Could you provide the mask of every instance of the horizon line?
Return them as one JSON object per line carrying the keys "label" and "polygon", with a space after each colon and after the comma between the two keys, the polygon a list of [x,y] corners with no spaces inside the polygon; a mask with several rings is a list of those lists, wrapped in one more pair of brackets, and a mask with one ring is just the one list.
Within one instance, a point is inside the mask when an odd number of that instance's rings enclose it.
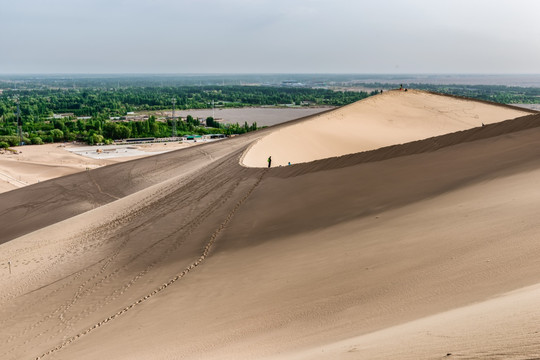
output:
{"label": "horizon line", "polygon": [[333,72],[248,72],[244,73],[240,72],[225,72],[221,73],[205,72],[178,73],[158,72],[128,72],[124,73],[120,72],[90,72],[86,73],[82,72],[34,72],[21,72],[19,73],[0,73],[0,76],[58,76],[75,75],[108,76],[112,75],[121,76],[256,76],[265,75],[269,76],[286,75],[324,75],[343,76],[347,75],[352,76],[540,76],[540,73],[487,73],[461,72],[449,72],[417,73],[413,72],[409,73],[391,73],[375,72],[371,73],[339,72],[331,73]]}

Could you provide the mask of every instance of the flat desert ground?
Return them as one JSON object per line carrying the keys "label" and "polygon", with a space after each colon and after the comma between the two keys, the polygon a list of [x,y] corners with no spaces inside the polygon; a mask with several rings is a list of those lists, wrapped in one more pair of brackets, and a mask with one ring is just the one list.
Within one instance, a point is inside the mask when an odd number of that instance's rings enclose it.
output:
{"label": "flat desert ground", "polygon": [[[342,108],[224,140],[114,164],[51,179],[0,194],[0,359],[531,359],[540,357],[540,205],[540,114],[516,108],[417,91],[390,91]],[[265,165],[269,154],[275,159],[270,170]]]}

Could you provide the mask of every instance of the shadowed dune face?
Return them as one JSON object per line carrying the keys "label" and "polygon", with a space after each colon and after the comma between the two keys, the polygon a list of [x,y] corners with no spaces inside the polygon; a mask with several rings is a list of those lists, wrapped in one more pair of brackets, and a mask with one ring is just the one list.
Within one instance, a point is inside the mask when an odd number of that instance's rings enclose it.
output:
{"label": "shadowed dune face", "polygon": [[240,166],[240,160],[247,148],[262,137],[288,127],[282,126],[216,143],[119,164],[44,182],[0,195],[0,325],[0,359],[149,359],[251,359],[255,358],[300,359],[444,358],[448,353],[465,358],[531,358],[540,352],[536,335],[540,313],[536,307],[540,274],[538,236],[540,212],[540,161],[540,115],[533,115],[419,141],[269,170]]}
{"label": "shadowed dune face", "polygon": [[286,166],[289,162],[295,164],[370,150],[391,145],[404,143],[489,124],[530,114],[527,110],[522,110],[413,90],[406,91],[390,91],[358,102],[279,129],[265,136],[257,142],[247,151],[242,160],[242,164],[249,167],[265,167],[268,156],[272,156],[272,166]]}

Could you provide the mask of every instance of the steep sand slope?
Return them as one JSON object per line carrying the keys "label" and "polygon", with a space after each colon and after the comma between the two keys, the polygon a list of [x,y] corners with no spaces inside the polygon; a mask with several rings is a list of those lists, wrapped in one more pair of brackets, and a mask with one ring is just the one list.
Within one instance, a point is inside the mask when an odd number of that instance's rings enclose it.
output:
{"label": "steep sand slope", "polygon": [[[537,242],[540,193],[536,187],[540,178],[540,115],[535,115],[453,134],[367,152],[269,170],[239,166],[239,159],[250,144],[274,129],[213,144],[106,167],[41,183],[0,195],[1,232],[0,237],[0,359],[42,358],[49,359],[158,359],[339,358],[443,358],[448,352],[466,358],[503,356],[497,339],[504,337],[508,357],[531,358],[540,351],[534,334],[540,313],[533,307],[537,286],[492,300],[510,291],[540,284],[540,247]],[[503,324],[515,313],[517,318],[505,328]],[[524,306],[517,312],[512,306],[516,301]]]}
{"label": "steep sand slope", "polygon": [[406,91],[390,91],[311,118],[305,121],[281,128],[264,137],[252,146],[242,159],[242,163],[250,167],[265,167],[268,156],[272,155],[272,165],[276,166],[299,163],[375,149],[381,147],[413,141],[510,119],[530,114],[527,110],[500,106],[481,102],[413,90]]}
{"label": "steep sand slope", "polygon": [[[409,159],[404,158],[334,170],[335,174],[312,173],[285,179],[265,177],[238,211],[216,244],[216,250],[201,267],[184,278],[179,286],[173,285],[160,297],[114,321],[62,350],[64,356],[91,359],[107,354],[119,359],[172,358],[209,359],[324,357],[324,352],[333,350],[327,358],[369,359],[378,357],[443,358],[448,352],[467,358],[516,356],[534,356],[540,349],[532,330],[537,330],[539,314],[534,299],[535,292],[520,298],[493,303],[487,299],[511,290],[539,282],[538,211],[539,192],[534,190],[540,178],[540,170],[532,157],[540,155],[530,144],[526,147],[516,144],[524,138],[485,140],[483,146],[474,143]],[[351,199],[341,204],[331,204],[332,194],[314,195],[304,184],[327,189],[336,181],[333,175],[339,175],[340,183],[346,186]],[[318,206],[308,203],[316,211],[299,213],[296,209],[285,209],[274,191],[277,187],[294,203],[309,196]],[[382,181],[381,188],[415,190],[399,199],[405,206],[390,203],[381,192],[369,194]],[[494,155],[503,161],[499,165],[487,154],[466,161],[456,160],[472,151],[477,152],[485,146],[496,149],[501,140],[501,150]],[[337,215],[355,218],[330,226],[327,203]],[[508,169],[504,164],[517,154],[527,159]],[[413,322],[419,318],[460,307],[464,309]],[[512,323],[505,329],[503,320],[518,314],[520,324]],[[300,233],[289,232],[296,221],[304,226]],[[336,344],[331,343],[354,335],[367,336]],[[508,158],[504,156],[506,146],[518,146]],[[260,221],[249,215],[255,211],[264,216]],[[516,300],[526,303],[524,308],[513,307]],[[259,238],[262,229],[270,231],[270,236]],[[359,182],[369,184],[364,188],[353,185]],[[538,140],[540,131],[528,138]],[[396,329],[395,325],[414,322]],[[507,342],[496,342],[502,336]]]}
{"label": "steep sand slope", "polygon": [[24,191],[0,193],[0,217],[2,221],[2,234],[0,234],[0,244],[4,242],[81,213],[94,209],[123,197],[174,178],[188,176],[198,169],[213,163],[224,156],[243,148],[252,141],[266,132],[262,131],[226,141],[212,143],[141,159],[119,163],[31,185]]}

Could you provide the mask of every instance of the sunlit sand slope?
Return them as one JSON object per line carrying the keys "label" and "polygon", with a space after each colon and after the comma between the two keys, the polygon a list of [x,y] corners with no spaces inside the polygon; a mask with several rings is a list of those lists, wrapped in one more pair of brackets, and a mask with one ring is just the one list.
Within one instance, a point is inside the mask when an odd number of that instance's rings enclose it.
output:
{"label": "sunlit sand slope", "polygon": [[290,162],[294,164],[359,152],[412,141],[489,124],[530,114],[527,110],[507,107],[481,102],[413,90],[406,91],[390,91],[311,118],[303,122],[298,122],[286,127],[282,127],[266,136],[252,146],[242,160],[243,164],[250,167],[265,167],[267,158],[271,156],[273,166],[286,165]]}

